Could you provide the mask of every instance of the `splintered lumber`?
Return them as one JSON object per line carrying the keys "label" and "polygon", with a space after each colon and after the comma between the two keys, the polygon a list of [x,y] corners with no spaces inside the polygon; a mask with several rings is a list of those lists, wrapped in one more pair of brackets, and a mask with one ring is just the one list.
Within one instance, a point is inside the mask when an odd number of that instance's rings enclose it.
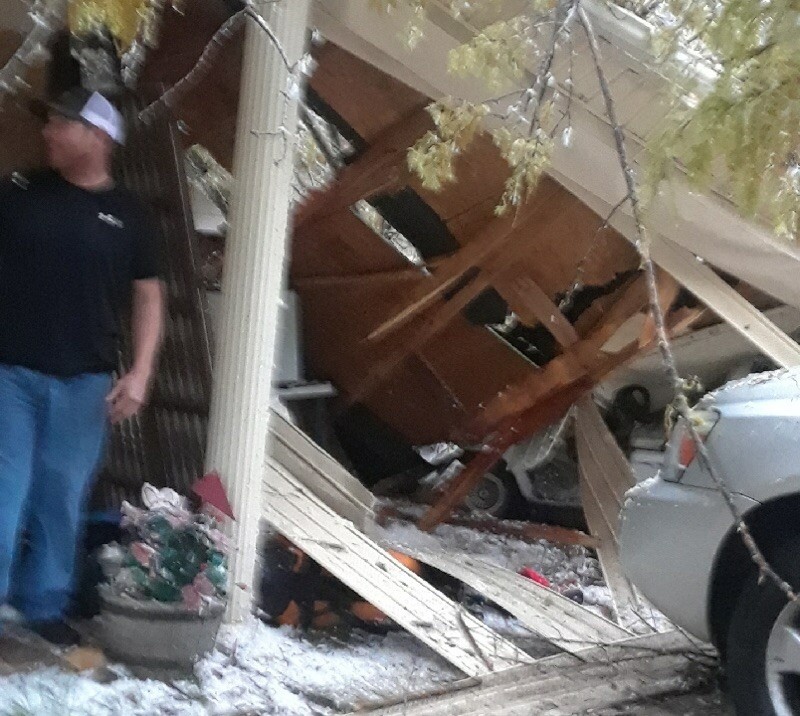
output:
{"label": "splintered lumber", "polygon": [[420,327],[410,342],[404,344],[386,358],[370,369],[356,389],[347,395],[347,401],[349,405],[359,402],[373,391],[387,379],[414,353],[440,332],[482,292],[490,286],[490,276],[480,271],[469,282],[469,283],[437,309],[431,309],[431,316]]}
{"label": "splintered lumber", "polygon": [[545,368],[491,402],[473,422],[470,431],[472,437],[490,435],[485,447],[447,487],[439,501],[423,515],[418,525],[421,530],[430,531],[449,516],[454,508],[458,506],[511,446],[530,437],[562,417],[573,404],[590,390],[613,369],[629,360],[639,349],[637,339],[613,355],[604,353],[599,349],[631,316],[640,311],[647,301],[645,277],[641,275],[623,291],[621,297],[611,306],[604,319],[584,340],[574,343],[566,353],[553,359]]}
{"label": "splintered lumber", "polygon": [[800,346],[741,295],[708,266],[697,261],[692,253],[670,241],[660,240],[653,243],[652,251],[654,260],[667,271],[709,308],[727,322],[761,351],[782,367],[800,366]]}
{"label": "splintered lumber", "polygon": [[496,289],[524,324],[533,327],[540,323],[554,337],[561,347],[565,348],[577,342],[579,337],[575,329],[556,305],[543,290],[531,277],[523,275],[517,275],[512,278],[503,282],[497,282]]}
{"label": "splintered lumber", "polygon": [[[479,532],[511,537],[520,541],[537,542],[543,539],[555,544],[566,545],[579,545],[595,549],[601,544],[597,538],[578,530],[552,525],[535,523],[502,521],[493,519],[474,519],[451,516],[442,523],[472,529]],[[389,518],[409,522],[415,521],[413,516],[393,507],[385,507],[378,510],[377,522],[384,525]]]}
{"label": "splintered lumber", "polygon": [[606,425],[596,406],[589,396],[579,403],[576,413],[576,443],[578,452],[582,502],[591,533],[601,540],[598,556],[605,579],[610,590],[617,615],[624,614],[632,610],[641,611],[642,603],[623,571],[619,559],[618,536],[618,523],[625,492],[635,484],[635,479],[629,464]]}
{"label": "splintered lumber", "polygon": [[455,578],[474,589],[507,611],[532,631],[566,652],[576,654],[592,645],[612,643],[633,636],[629,631],[561,595],[509,570],[482,559],[463,554],[457,554],[398,545],[399,549],[422,562]]}
{"label": "splintered lumber", "polygon": [[555,187],[547,185],[513,215],[497,217],[472,240],[449,259],[443,262],[431,281],[422,284],[408,295],[395,313],[371,332],[367,339],[376,342],[405,325],[429,307],[449,289],[456,285],[469,270],[482,265],[492,256],[506,249],[508,245],[523,236],[523,230],[539,211],[555,193]]}
{"label": "splintered lumber", "polygon": [[580,379],[548,395],[538,404],[521,415],[513,416],[505,421],[497,430],[496,434],[483,450],[470,461],[462,472],[454,477],[437,503],[427,511],[420,520],[418,526],[421,530],[430,531],[447,518],[456,507],[460,505],[490,469],[501,460],[503,455],[512,445],[533,435],[562,417],[576,400],[592,387],[592,383],[584,379]]}
{"label": "splintered lumber", "polygon": [[409,147],[433,126],[433,121],[423,105],[414,109],[410,114],[384,130],[362,154],[342,171],[331,185],[309,195],[298,209],[295,218],[295,233],[302,232],[311,224],[334,213],[348,208],[360,200],[392,189],[396,191],[405,183],[401,179],[406,171],[406,154]]}
{"label": "splintered lumber", "polygon": [[268,445],[269,454],[328,507],[363,530],[374,520],[375,497],[362,483],[304,433],[273,410],[270,417]]}
{"label": "splintered lumber", "polygon": [[383,548],[330,508],[273,456],[269,455],[262,487],[263,517],[288,539],[334,576],[469,676],[479,676],[533,662],[531,657],[482,623],[396,560]]}
{"label": "splintered lumber", "polygon": [[712,663],[714,651],[703,645],[696,645],[678,631],[631,638],[608,646],[591,647],[575,655],[565,654],[542,659],[533,664],[484,677],[480,684],[456,682],[447,694],[416,700],[412,698],[392,706],[365,712],[376,716],[525,716],[544,714],[550,716],[572,716],[615,707],[622,709],[619,713],[651,713],[647,706],[632,712],[626,708],[632,701],[645,702],[648,698],[687,690],[694,685],[687,676],[699,672],[698,659]]}
{"label": "splintered lumber", "polygon": [[601,322],[592,329],[587,337],[574,344],[561,355],[550,361],[545,367],[492,399],[473,420],[467,431],[469,438],[477,439],[494,431],[510,415],[516,415],[546,402],[547,398],[556,391],[576,381],[586,378],[594,384],[603,379],[610,371],[630,358],[638,348],[638,341],[614,354],[603,353],[600,349],[629,318],[639,312],[648,302],[645,277],[641,275],[624,288],[616,302],[606,311]]}
{"label": "splintered lumber", "polygon": [[[543,189],[542,195],[532,202],[532,206],[516,216],[509,237],[499,233],[500,245],[482,245],[483,237],[479,237],[448,259],[442,261],[435,275],[435,284],[421,283],[415,294],[423,293],[422,297],[395,317],[374,331],[366,340],[377,340],[416,317],[419,323],[411,340],[403,343],[369,371],[355,389],[346,396],[348,404],[360,402],[387,379],[411,356],[419,351],[447,326],[481,293],[495,283],[504,283],[506,274],[514,271],[510,266],[514,261],[517,248],[526,241],[527,233],[536,214],[534,210],[550,193]],[[480,266],[472,265],[479,259],[483,262]],[[554,221],[557,217],[550,217],[549,221]]]}

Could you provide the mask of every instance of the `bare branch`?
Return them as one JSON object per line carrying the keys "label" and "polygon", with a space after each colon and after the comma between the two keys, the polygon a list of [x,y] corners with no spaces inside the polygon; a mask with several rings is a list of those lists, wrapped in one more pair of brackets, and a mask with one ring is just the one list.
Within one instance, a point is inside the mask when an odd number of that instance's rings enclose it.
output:
{"label": "bare branch", "polygon": [[177,100],[199,83],[212,67],[214,62],[223,48],[234,36],[236,31],[244,21],[248,14],[247,10],[241,10],[229,18],[214,34],[204,49],[197,63],[186,75],[173,85],[157,99],[142,110],[138,115],[138,120],[147,123],[152,120],[162,106],[173,107]]}

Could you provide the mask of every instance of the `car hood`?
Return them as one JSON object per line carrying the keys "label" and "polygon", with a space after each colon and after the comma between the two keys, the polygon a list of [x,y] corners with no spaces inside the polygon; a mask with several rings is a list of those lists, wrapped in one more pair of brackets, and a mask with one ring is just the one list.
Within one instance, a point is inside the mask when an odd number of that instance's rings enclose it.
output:
{"label": "car hood", "polygon": [[707,395],[698,404],[698,408],[708,408],[718,405],[767,400],[800,398],[800,366],[786,369],[749,375],[743,379],[734,381]]}

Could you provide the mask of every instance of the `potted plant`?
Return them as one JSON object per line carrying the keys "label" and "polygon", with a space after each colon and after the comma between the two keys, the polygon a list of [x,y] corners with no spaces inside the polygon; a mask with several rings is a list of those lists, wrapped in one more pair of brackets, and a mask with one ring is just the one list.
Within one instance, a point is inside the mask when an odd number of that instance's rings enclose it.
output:
{"label": "potted plant", "polygon": [[213,516],[191,512],[185,499],[170,489],[159,490],[146,484],[142,494],[144,510],[124,502],[122,526],[128,534],[122,545],[114,544],[107,546],[99,558],[108,582],[100,586],[101,610],[100,619],[100,639],[109,657],[134,665],[174,668],[190,668],[198,658],[212,650],[226,606],[228,544]]}

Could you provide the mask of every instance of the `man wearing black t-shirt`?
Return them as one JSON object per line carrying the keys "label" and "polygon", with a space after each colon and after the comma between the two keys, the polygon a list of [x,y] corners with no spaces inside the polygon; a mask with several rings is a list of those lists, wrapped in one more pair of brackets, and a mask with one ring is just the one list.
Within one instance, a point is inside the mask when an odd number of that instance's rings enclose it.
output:
{"label": "man wearing black t-shirt", "polygon": [[[109,422],[120,422],[135,414],[147,400],[163,326],[163,291],[158,275],[154,241],[145,212],[135,197],[114,185],[110,169],[114,144],[123,142],[124,125],[118,112],[103,95],[79,89],[70,91],[50,107],[49,120],[43,132],[51,170],[12,177],[0,183],[0,604],[13,603],[33,628],[50,640],[65,643],[76,637],[62,622],[70,591],[85,499],[102,457]],[[116,369],[120,326],[126,311],[131,310],[134,360],[130,371],[112,385],[112,373]],[[19,545],[23,531],[28,538],[24,550]]]}

